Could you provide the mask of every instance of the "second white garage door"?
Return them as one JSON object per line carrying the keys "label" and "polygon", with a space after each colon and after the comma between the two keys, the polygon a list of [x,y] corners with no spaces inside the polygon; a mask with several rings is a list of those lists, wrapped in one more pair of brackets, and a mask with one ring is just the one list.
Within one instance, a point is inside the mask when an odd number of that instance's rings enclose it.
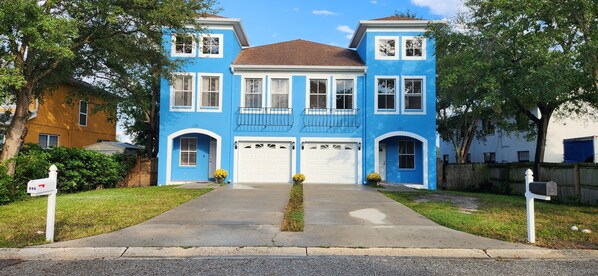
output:
{"label": "second white garage door", "polygon": [[239,142],[238,149],[238,157],[237,164],[238,182],[245,183],[289,183],[291,180],[291,162],[292,154],[290,142]]}
{"label": "second white garage door", "polygon": [[305,143],[301,152],[301,170],[306,176],[306,183],[345,184],[357,184],[358,166],[357,162],[358,146],[354,143]]}

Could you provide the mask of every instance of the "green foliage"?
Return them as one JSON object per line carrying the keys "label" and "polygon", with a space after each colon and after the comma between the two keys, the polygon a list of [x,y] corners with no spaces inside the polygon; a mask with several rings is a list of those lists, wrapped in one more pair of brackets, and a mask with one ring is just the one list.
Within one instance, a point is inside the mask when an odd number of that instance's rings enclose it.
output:
{"label": "green foliage", "polygon": [[0,205],[6,204],[20,199],[26,196],[26,186],[22,185],[22,183],[16,182],[12,176],[6,174],[6,168],[4,165],[0,165]]}

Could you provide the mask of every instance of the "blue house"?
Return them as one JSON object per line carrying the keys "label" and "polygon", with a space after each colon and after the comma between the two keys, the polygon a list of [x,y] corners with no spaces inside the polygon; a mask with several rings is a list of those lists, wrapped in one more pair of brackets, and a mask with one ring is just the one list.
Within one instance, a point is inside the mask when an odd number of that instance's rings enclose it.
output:
{"label": "blue house", "polygon": [[340,184],[363,184],[368,173],[378,172],[386,182],[428,189],[436,189],[435,74],[434,42],[422,36],[429,21],[396,16],[360,22],[347,49],[301,40],[296,40],[249,48],[248,39],[239,19],[209,16],[198,20],[205,26],[204,32],[166,33],[163,40],[173,59],[185,59],[189,62],[169,80],[164,79],[161,84],[159,171],[158,185],[210,180],[218,167],[229,171],[228,181],[235,183],[291,183],[293,174],[301,172],[306,175],[306,185],[313,183]]}

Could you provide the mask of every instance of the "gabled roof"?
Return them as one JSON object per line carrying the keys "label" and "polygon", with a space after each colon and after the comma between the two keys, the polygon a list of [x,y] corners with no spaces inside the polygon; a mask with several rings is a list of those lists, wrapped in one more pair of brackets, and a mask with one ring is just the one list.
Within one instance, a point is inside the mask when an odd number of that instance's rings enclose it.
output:
{"label": "gabled roof", "polygon": [[299,39],[290,41],[243,49],[233,63],[233,67],[241,65],[260,65],[283,66],[301,66],[352,67],[363,67],[365,65],[355,50],[348,49]]}

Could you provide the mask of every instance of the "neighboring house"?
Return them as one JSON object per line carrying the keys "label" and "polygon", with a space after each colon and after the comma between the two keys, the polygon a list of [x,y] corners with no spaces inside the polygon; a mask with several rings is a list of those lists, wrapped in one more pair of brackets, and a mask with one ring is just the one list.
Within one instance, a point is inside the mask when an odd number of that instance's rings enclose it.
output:
{"label": "neighboring house", "polygon": [[84,148],[101,153],[107,154],[126,153],[132,155],[136,155],[139,153],[140,147],[129,143],[121,142],[110,142],[105,141],[93,144],[84,147]]}
{"label": "neighboring house", "polygon": [[[75,87],[79,89],[95,89],[88,84],[76,81],[70,81],[69,83],[61,84],[54,90],[50,91],[46,90],[43,101],[36,100],[30,107],[31,115],[27,123],[27,134],[23,143],[32,143],[39,144],[43,149],[52,146],[75,147],[81,147],[103,141],[116,141],[116,120],[109,121],[110,115],[103,111],[97,112],[92,112],[94,106],[103,100],[97,96],[91,96],[86,100],[79,99],[73,95],[69,96],[69,91]],[[15,109],[9,105],[0,108],[0,112]]]}
{"label": "neighboring house", "polygon": [[[436,70],[434,42],[422,36],[429,21],[397,17],[360,21],[348,49],[301,40],[296,40],[255,47],[250,47],[239,19],[211,16],[199,19],[208,33],[165,33],[163,43],[173,58],[189,60],[171,82],[163,79],[161,89],[159,171],[158,185],[211,180],[215,169],[222,168],[229,172],[228,180],[237,183],[290,183],[292,175],[300,172],[306,175],[306,183],[363,184],[368,173],[379,172],[385,181],[430,189],[436,189],[435,112]],[[199,45],[193,40],[198,36]]]}
{"label": "neighboring house", "polygon": [[[477,124],[483,128],[486,134],[486,141],[474,140],[470,148],[467,158],[468,162],[475,163],[501,163],[524,162],[533,162],[535,155],[536,143],[535,139],[528,141],[523,133],[515,132],[509,134],[499,128],[495,127],[492,123]],[[543,162],[552,163],[560,163],[564,161],[564,147],[563,143],[565,139],[587,136],[593,136],[598,134],[598,121],[594,118],[581,116],[581,118],[560,118],[553,116],[550,121],[548,129],[545,154]],[[446,160],[450,163],[456,163],[456,154],[453,146],[450,142],[440,139],[440,152],[442,160]]]}

